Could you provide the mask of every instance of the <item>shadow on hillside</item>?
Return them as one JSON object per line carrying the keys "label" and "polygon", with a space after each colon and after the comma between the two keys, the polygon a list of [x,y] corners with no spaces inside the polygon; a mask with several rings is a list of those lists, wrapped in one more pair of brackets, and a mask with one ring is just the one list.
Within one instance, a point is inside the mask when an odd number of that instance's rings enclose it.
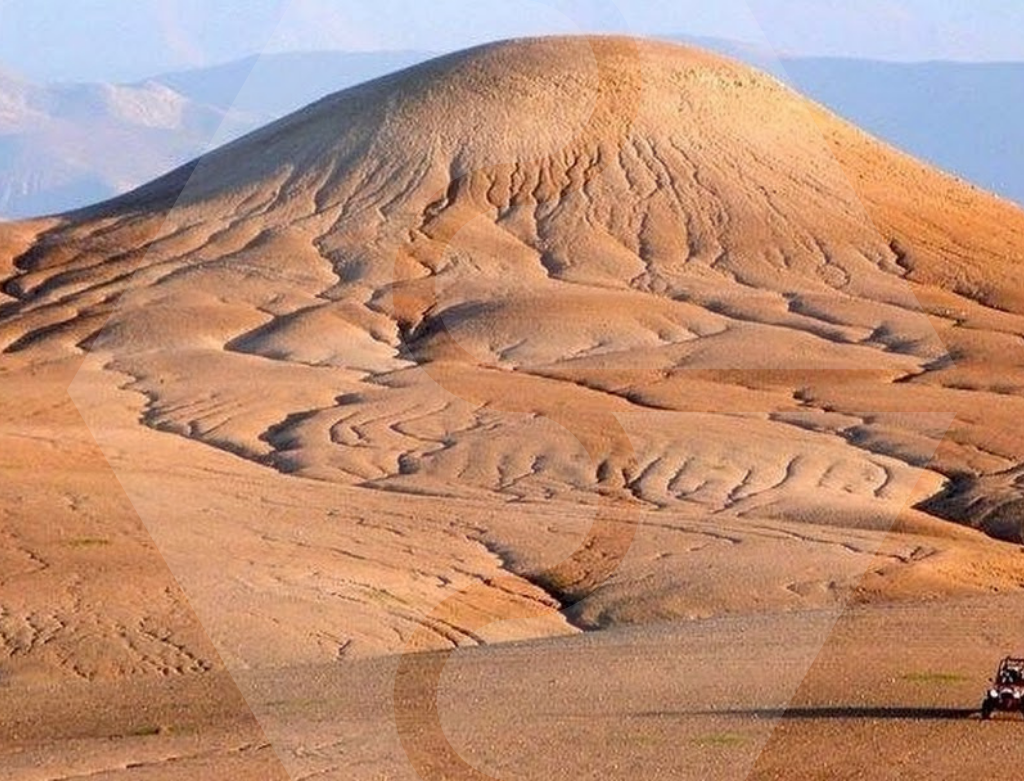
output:
{"label": "shadow on hillside", "polygon": [[935,721],[968,719],[979,712],[974,708],[949,708],[894,706],[808,706],[784,708],[739,708],[715,710],[673,711],[653,711],[638,715],[650,718],[670,716],[717,717],[736,717],[766,720],[888,720]]}

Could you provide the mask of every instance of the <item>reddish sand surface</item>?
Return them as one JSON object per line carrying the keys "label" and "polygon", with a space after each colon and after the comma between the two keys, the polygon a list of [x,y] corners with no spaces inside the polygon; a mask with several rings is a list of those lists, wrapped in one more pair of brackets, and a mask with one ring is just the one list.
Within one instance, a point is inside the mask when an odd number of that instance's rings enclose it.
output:
{"label": "reddish sand surface", "polygon": [[694,49],[618,38],[560,38],[507,42],[449,56],[327,98],[120,199],[69,215],[0,228],[0,694],[0,776],[17,779],[865,778],[967,778],[1003,773],[1021,716],[981,722],[975,712],[999,657],[1023,648],[1024,522],[1024,211],[889,148],[765,75]]}

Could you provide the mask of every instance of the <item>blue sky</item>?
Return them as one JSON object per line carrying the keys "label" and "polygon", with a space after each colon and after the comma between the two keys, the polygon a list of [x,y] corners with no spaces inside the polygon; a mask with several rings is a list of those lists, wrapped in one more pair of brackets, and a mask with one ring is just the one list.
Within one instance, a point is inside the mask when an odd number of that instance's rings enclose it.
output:
{"label": "blue sky", "polygon": [[399,49],[446,51],[494,39],[523,35],[593,31],[644,34],[690,34],[746,40],[788,53],[893,59],[1024,60],[1024,2],[1013,0],[468,0],[113,0],[0,0],[0,66],[39,80],[133,80],[164,71],[222,62],[262,51],[322,49],[368,50]]}

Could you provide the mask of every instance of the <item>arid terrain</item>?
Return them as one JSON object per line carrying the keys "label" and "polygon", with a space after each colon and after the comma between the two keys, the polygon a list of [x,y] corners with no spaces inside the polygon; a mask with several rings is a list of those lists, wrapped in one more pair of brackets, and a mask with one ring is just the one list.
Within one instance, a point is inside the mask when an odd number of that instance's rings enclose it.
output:
{"label": "arid terrain", "polygon": [[767,76],[694,49],[611,37],[511,41],[455,54],[331,96],[119,199],[53,220],[0,225],[0,694],[0,770],[15,779],[782,778],[959,778],[1002,764],[1022,726],[973,716],[997,659],[1022,647],[1024,507],[1024,211],[885,146]]}

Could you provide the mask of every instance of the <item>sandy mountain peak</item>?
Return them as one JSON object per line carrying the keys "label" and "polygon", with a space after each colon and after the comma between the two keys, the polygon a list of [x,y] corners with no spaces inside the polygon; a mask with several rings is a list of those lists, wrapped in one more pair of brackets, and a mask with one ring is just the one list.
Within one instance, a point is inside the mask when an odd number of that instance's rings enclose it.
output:
{"label": "sandy mountain peak", "polygon": [[[1024,412],[1017,399],[1024,382],[1015,357],[1024,328],[1024,293],[1017,262],[1024,253],[1024,213],[897,152],[764,75],[700,51],[666,44],[600,37],[535,39],[496,44],[441,58],[325,98],[124,197],[43,225],[9,227],[0,346],[22,368],[85,357],[144,401],[140,421],[150,430],[278,472],[342,490],[347,507],[415,506],[474,527],[464,538],[547,592],[580,627],[745,609],[754,590],[774,606],[828,603],[875,560],[863,540],[897,525],[907,535],[871,593],[904,594],[923,538],[958,539],[965,533],[934,517],[961,506],[953,492],[992,491],[999,499],[963,521],[1009,539],[1019,534],[1012,467],[1024,461],[1020,440],[1006,434]],[[806,545],[808,523],[833,529],[809,566],[798,556],[740,557],[750,585],[701,579],[700,597],[678,595],[679,570],[659,553],[663,530],[632,538],[637,513],[695,524],[719,543],[743,539],[756,551]],[[596,508],[612,508],[582,558],[568,557],[556,523],[535,527],[532,512],[549,507],[589,529]],[[928,558],[923,576],[951,591],[1012,577],[998,567],[983,578],[942,558]],[[382,611],[392,627],[412,620],[396,604],[423,604],[420,581],[393,583],[367,563],[364,579],[401,598]],[[378,623],[360,623],[358,642],[368,651],[391,647]],[[361,609],[380,612],[366,590],[342,588]],[[100,379],[81,387],[78,404],[100,403]],[[414,565],[387,543],[366,553]],[[442,571],[450,564],[443,544],[431,554]],[[631,548],[641,558],[615,570]],[[378,539],[360,525],[353,538]]]}

